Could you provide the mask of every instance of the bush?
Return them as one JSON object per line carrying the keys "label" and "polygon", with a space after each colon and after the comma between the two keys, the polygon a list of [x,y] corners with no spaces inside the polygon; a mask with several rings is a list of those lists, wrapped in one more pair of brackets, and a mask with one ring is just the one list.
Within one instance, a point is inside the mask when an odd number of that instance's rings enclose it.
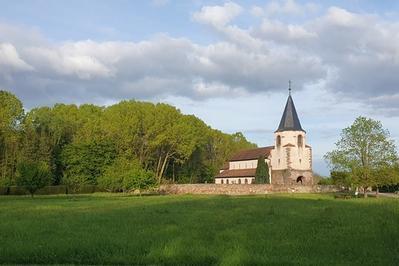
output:
{"label": "bush", "polygon": [[318,185],[333,185],[334,183],[332,178],[320,178],[318,182]]}
{"label": "bush", "polygon": [[11,186],[9,187],[9,191],[8,195],[24,195],[28,194],[27,189],[26,191],[25,187],[15,186]]}
{"label": "bush", "polygon": [[122,191],[126,192],[136,190],[136,189],[140,191],[146,189],[156,186],[156,181],[154,173],[151,171],[143,169],[139,163],[135,160],[119,159],[112,165],[107,168],[104,173],[98,180],[99,187],[112,192],[118,192]]}
{"label": "bush", "polygon": [[0,195],[8,195],[9,193],[9,187],[0,187]]}
{"label": "bush", "polygon": [[[90,187],[96,186],[90,183],[92,182],[86,178],[88,177],[81,175],[73,175],[69,174],[63,178],[63,183],[67,186],[66,193],[67,194],[89,193],[93,193],[90,191],[94,190]],[[84,192],[88,190],[91,192]]]}
{"label": "bush", "polygon": [[46,186],[40,189],[35,193],[38,195],[48,195],[61,194],[65,194],[66,192],[66,186],[64,185],[59,185],[57,186]]}
{"label": "bush", "polygon": [[96,192],[96,185],[84,185],[80,186],[77,190],[73,191],[78,194],[90,194]]}
{"label": "bush", "polygon": [[43,162],[39,162],[21,161],[17,166],[17,173],[16,184],[23,187],[30,193],[32,197],[37,190],[49,184],[51,180],[50,177],[50,170],[47,164]]}

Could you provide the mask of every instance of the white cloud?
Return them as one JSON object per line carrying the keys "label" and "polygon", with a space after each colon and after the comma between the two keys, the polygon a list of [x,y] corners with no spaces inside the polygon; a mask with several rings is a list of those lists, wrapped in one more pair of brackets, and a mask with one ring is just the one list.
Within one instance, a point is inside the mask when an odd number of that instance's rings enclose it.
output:
{"label": "white cloud", "polygon": [[203,98],[214,97],[216,96],[228,98],[231,97],[236,98],[234,97],[246,95],[246,93],[245,89],[241,88],[232,88],[229,86],[219,82],[212,82],[208,83],[203,81],[204,80],[194,80],[193,83],[193,88],[194,92],[198,97]]}
{"label": "white cloud", "polygon": [[342,8],[334,7],[330,7],[324,19],[326,21],[330,24],[334,25],[347,27],[358,26],[364,26],[365,24],[369,24],[370,20],[372,16],[355,14],[348,11]]}
{"label": "white cloud", "polygon": [[262,8],[258,6],[252,6],[250,12],[253,16],[258,17],[262,17],[265,13],[263,9],[264,8]]}
{"label": "white cloud", "polygon": [[[32,62],[37,64],[44,71],[54,72],[63,75],[75,76],[81,79],[89,80],[96,77],[110,77],[113,75],[113,71],[102,63],[100,59],[87,53],[78,49],[70,49],[69,45],[65,45],[60,47],[39,47],[27,48],[26,55],[31,58]],[[74,44],[79,46],[79,43]]]}
{"label": "white cloud", "polygon": [[290,41],[306,40],[316,38],[317,34],[311,31],[309,31],[304,27],[300,25],[286,24],[276,20],[263,19],[259,29],[255,30],[254,33],[257,36],[261,37],[270,38],[276,41],[287,41],[292,42]]}
{"label": "white cloud", "polygon": [[0,43],[0,68],[1,72],[8,72],[9,70],[16,71],[28,71],[33,70],[33,67],[31,66],[21,59],[17,51],[13,45],[9,43]]}
{"label": "white cloud", "polygon": [[231,2],[227,2],[222,6],[206,6],[202,7],[200,11],[193,14],[193,19],[198,22],[206,24],[210,24],[214,26],[223,26],[230,22],[242,12],[242,7],[235,3]]}
{"label": "white cloud", "polygon": [[285,15],[296,16],[302,16],[308,13],[313,13],[317,12],[319,8],[317,4],[311,3],[300,4],[298,3],[294,0],[286,0],[282,1],[272,1],[267,4],[266,5],[263,11],[267,16]]}

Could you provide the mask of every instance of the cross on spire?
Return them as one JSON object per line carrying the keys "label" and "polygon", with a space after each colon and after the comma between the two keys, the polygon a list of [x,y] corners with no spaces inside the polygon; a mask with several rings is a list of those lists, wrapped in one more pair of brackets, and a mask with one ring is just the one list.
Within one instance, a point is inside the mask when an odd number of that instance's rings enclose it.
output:
{"label": "cross on spire", "polygon": [[291,89],[292,91],[291,85],[292,83],[290,79],[289,81],[289,85],[288,90],[289,88],[289,94],[282,118],[281,119],[279,126],[276,132],[291,131],[301,131],[306,132],[302,129],[301,125],[293,100],[291,96]]}

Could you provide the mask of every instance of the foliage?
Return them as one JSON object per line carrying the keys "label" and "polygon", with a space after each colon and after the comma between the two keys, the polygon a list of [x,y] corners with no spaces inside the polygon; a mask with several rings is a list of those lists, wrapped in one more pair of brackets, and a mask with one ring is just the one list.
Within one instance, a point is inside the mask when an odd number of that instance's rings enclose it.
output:
{"label": "foliage", "polygon": [[258,159],[258,161],[255,176],[255,183],[260,184],[270,183],[269,168],[267,162],[266,164],[265,158],[264,156],[260,156]]}
{"label": "foliage", "polygon": [[44,265],[189,265],[398,265],[399,234],[398,225],[399,216],[397,199],[382,198],[365,200],[351,199],[344,200],[334,199],[333,195],[313,194],[287,194],[240,197],[179,195],[135,197],[128,197],[115,194],[106,193],[76,196],[77,201],[70,201],[66,196],[37,196],[35,200],[25,197],[1,196],[0,229],[0,264],[13,265],[39,264]]}
{"label": "foliage", "polygon": [[24,114],[22,103],[17,97],[6,91],[0,91],[0,185],[11,185],[15,180],[15,173],[20,145],[19,138],[20,140],[19,126]]}
{"label": "foliage", "polygon": [[331,178],[334,184],[337,185],[348,187],[352,187],[354,183],[352,180],[352,175],[349,173],[351,172],[337,171],[332,171],[331,174]]}
{"label": "foliage", "polygon": [[325,159],[329,162],[333,172],[347,173],[344,178],[339,178],[340,182],[350,186],[360,186],[365,189],[370,186],[380,186],[392,183],[392,179],[381,173],[390,168],[397,162],[398,158],[397,152],[393,140],[391,140],[388,130],[383,128],[381,122],[363,117],[358,117],[352,125],[344,129],[341,134],[341,138],[336,144],[336,149],[326,154]]}
{"label": "foliage", "polygon": [[140,163],[136,160],[128,160],[124,158],[120,158],[110,166],[106,169],[103,175],[98,178],[98,182],[100,187],[109,191],[113,192],[117,192],[121,191],[128,192],[136,189],[140,191],[146,189],[156,186],[156,180],[153,172],[146,170],[142,168]]}
{"label": "foliage", "polygon": [[155,173],[158,184],[164,181],[182,183],[211,182],[224,162],[235,152],[242,149],[254,147],[255,145],[247,141],[241,133],[228,134],[212,129],[195,116],[182,114],[178,109],[169,105],[135,101],[125,101],[106,107],[85,104],[78,106],[74,105],[58,104],[51,107],[43,107],[33,108],[24,116],[21,102],[11,93],[0,91],[0,185],[14,185],[17,161],[27,160],[46,162],[51,172],[51,185],[65,183],[76,188],[83,184],[97,184],[97,178],[103,174],[106,167],[113,163],[115,159],[126,158],[138,161],[142,168]]}
{"label": "foliage", "polygon": [[79,176],[84,180],[84,184],[97,184],[97,178],[103,174],[106,167],[113,163],[116,156],[116,152],[112,143],[108,142],[100,142],[93,141],[86,143],[74,143],[66,145],[61,154],[62,161],[65,166],[64,174],[67,179],[73,176]]}
{"label": "foliage", "polygon": [[67,191],[66,189],[67,194],[73,193],[74,194],[75,194],[82,189],[81,188],[87,185],[91,185],[90,181],[88,180],[86,176],[77,174],[73,174],[75,175],[70,175],[64,176],[63,180],[63,184],[67,186]]}
{"label": "foliage", "polygon": [[17,173],[16,184],[25,188],[31,194],[32,198],[34,194],[38,189],[42,188],[50,183],[50,172],[48,166],[43,162],[20,161],[17,166]]}
{"label": "foliage", "polygon": [[321,185],[332,185],[334,184],[334,180],[331,178],[323,178],[323,177],[319,179],[318,184]]}

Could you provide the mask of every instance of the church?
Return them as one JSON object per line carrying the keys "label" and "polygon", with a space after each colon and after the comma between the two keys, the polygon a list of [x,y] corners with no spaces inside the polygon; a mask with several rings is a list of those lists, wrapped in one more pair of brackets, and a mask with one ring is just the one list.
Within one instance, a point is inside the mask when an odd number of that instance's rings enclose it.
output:
{"label": "church", "polygon": [[312,148],[306,143],[306,132],[302,127],[291,94],[291,87],[289,87],[289,94],[281,120],[277,130],[274,133],[274,145],[270,146],[246,150],[242,150],[232,156],[229,161],[215,178],[215,184],[249,184],[254,183],[258,159],[263,155],[269,168],[269,180],[271,184],[289,185],[296,184],[313,185],[312,162]]}

